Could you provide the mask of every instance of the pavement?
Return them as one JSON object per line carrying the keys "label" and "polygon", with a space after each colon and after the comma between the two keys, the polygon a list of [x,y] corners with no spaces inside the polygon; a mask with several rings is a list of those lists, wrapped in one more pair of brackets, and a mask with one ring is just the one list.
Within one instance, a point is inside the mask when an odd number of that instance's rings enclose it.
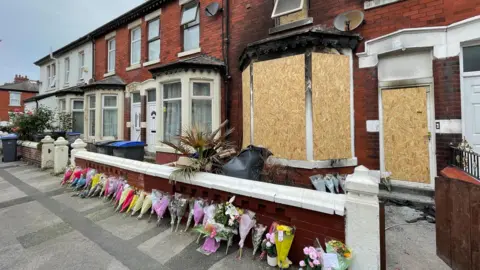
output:
{"label": "pavement", "polygon": [[[66,188],[59,186],[60,178],[51,175],[50,171],[44,171],[21,162],[0,163],[0,270],[31,269],[93,269],[121,270],[126,269],[172,269],[220,270],[225,269],[252,270],[273,269],[268,267],[265,261],[252,260],[251,250],[245,250],[243,260],[237,260],[238,246],[236,242],[225,255],[225,244],[214,254],[207,256],[197,251],[196,234],[189,232],[171,232],[168,220],[164,220],[159,228],[145,219],[141,220],[115,212],[110,204],[96,198],[84,199],[72,196],[73,192]],[[419,215],[421,213],[407,207],[386,206],[386,221],[387,261],[388,269],[450,269],[435,254],[435,225],[424,221],[406,225],[405,220]]]}

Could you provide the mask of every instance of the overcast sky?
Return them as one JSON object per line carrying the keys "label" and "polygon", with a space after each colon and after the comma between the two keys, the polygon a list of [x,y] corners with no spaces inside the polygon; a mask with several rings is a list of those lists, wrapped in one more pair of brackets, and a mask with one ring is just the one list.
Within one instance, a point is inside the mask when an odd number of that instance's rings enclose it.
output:
{"label": "overcast sky", "polygon": [[49,54],[51,46],[54,51],[84,35],[116,17],[141,4],[145,0],[83,0],[79,1],[73,0],[0,0],[0,47],[0,84],[13,81],[15,74],[23,74],[32,79],[39,79],[39,68],[32,63]]}

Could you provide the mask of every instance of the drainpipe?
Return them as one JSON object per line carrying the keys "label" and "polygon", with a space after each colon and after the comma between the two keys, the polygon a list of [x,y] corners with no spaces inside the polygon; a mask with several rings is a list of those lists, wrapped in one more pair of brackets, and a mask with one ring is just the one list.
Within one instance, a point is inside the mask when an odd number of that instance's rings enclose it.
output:
{"label": "drainpipe", "polygon": [[96,46],[95,39],[91,36],[89,36],[90,41],[91,39],[92,45],[92,76],[94,82],[95,80],[95,60],[96,50]]}
{"label": "drainpipe", "polygon": [[223,52],[224,62],[226,67],[225,72],[225,79],[224,83],[225,93],[225,117],[229,120],[227,124],[226,129],[230,128],[231,123],[230,118],[230,110],[228,109],[229,101],[229,93],[230,95],[229,86],[231,77],[230,73],[229,64],[229,55],[230,33],[230,15],[229,0],[224,0],[224,18],[225,30],[222,26],[223,34]]}

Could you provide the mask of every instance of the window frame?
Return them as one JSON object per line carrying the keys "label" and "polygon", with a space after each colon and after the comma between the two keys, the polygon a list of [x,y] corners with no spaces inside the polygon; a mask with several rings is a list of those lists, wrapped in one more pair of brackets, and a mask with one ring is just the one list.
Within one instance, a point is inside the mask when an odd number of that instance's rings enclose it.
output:
{"label": "window frame", "polygon": [[[115,37],[111,38],[112,39],[107,40],[107,73],[111,73],[115,72],[116,64],[116,41]],[[113,66],[114,67],[110,66],[111,62],[111,53],[113,53]],[[113,50],[112,47],[112,42],[113,44]]]}
{"label": "window frame", "polygon": [[[147,22],[147,62],[160,60],[161,50],[161,24],[160,17],[157,17],[152,19]],[[158,58],[150,59],[150,44],[157,41],[158,39],[159,43],[159,53],[157,57]],[[158,21],[158,35],[152,38],[149,37],[150,29],[150,23],[157,21]]]}
{"label": "window frame", "polygon": [[[210,100],[211,102],[211,112],[212,126],[212,130],[213,132],[214,110],[214,103],[213,86],[213,82],[211,81],[196,79],[191,79],[189,85],[189,98],[188,102],[190,107],[189,114],[189,123],[190,127],[192,124],[193,114],[192,116],[193,102],[195,100]],[[195,83],[209,84],[209,96],[195,96],[193,92]]]}
{"label": "window frame", "polygon": [[279,13],[275,13],[278,6],[278,3],[281,1],[290,1],[288,0],[275,0],[274,7],[272,13],[271,18],[276,18],[297,12],[303,9],[306,0],[299,0],[301,1],[299,6],[301,7],[297,8],[287,11]]}
{"label": "window frame", "polygon": [[[71,99],[70,103],[71,107],[70,111],[72,115],[72,131],[77,132],[79,131],[73,130],[73,128],[74,122],[73,124],[74,119],[73,114],[75,113],[79,113],[79,112],[83,114],[83,117],[82,117],[84,120],[85,103],[83,99]],[[74,103],[76,102],[82,102],[82,104],[83,104],[81,109],[75,109]],[[84,128],[83,126],[83,132],[81,133],[85,133]],[[83,125],[84,127],[84,122]]]}
{"label": "window frame", "polygon": [[[196,5],[196,8],[197,12],[194,20],[184,23],[180,22],[180,25],[182,29],[182,49],[184,52],[194,50],[200,48],[200,13],[199,2],[197,0],[186,3],[182,6],[181,17],[181,21],[186,8],[190,5]],[[198,29],[198,45],[196,48],[192,48],[186,49],[185,44],[188,44],[184,41],[186,41],[185,36],[186,30],[195,28],[197,27]]]}
{"label": "window frame", "polygon": [[[180,101],[181,106],[180,115],[180,122],[183,123],[183,117],[184,117],[183,113],[184,101],[182,97],[184,96],[183,89],[183,84],[182,80],[173,80],[175,81],[170,81],[161,83],[160,91],[160,104],[162,109],[161,110],[162,114],[161,115],[162,131],[160,135],[160,139],[161,141],[165,141],[165,127],[164,129],[165,123],[164,117],[165,107],[165,102],[172,101]],[[164,98],[165,85],[173,84],[177,84],[178,82],[180,85],[180,97],[176,98]]]}
{"label": "window frame", "polygon": [[80,51],[78,54],[79,60],[78,65],[79,63],[79,76],[78,80],[79,82],[83,82],[84,80],[83,75],[85,67],[85,53],[84,51]]}
{"label": "window frame", "polygon": [[64,83],[65,85],[69,85],[70,69],[70,59],[71,58],[67,57],[64,59],[65,69],[65,79]]}
{"label": "window frame", "polygon": [[50,90],[54,89],[56,86],[56,64],[54,63],[52,63],[47,66],[47,83],[48,81],[47,87],[47,91]]}
{"label": "window frame", "polygon": [[[96,96],[95,94],[93,95],[87,95],[87,106],[83,105],[88,108],[88,129],[87,127],[88,136],[94,137],[95,136],[96,122],[96,106],[97,102],[96,100]],[[90,104],[91,99],[95,100],[95,106],[91,107],[91,102]],[[94,122],[90,123],[92,111],[93,111],[93,121]],[[90,128],[92,127],[92,123],[94,128],[95,129]]]}
{"label": "window frame", "polygon": [[51,83],[51,69],[50,64],[46,66],[47,70],[47,88],[49,88]]}
{"label": "window frame", "polygon": [[[142,32],[141,30],[141,26],[137,26],[130,31],[130,66],[137,65],[141,63],[141,36]],[[133,60],[133,51],[134,53],[133,46],[134,48],[133,44],[138,42],[139,46],[139,51],[140,55],[138,60],[139,61],[134,63]],[[138,40],[135,40],[133,39],[135,30],[140,32]]]}
{"label": "window frame", "polygon": [[[12,107],[20,107],[21,105],[21,92],[14,91],[10,91],[9,94],[9,106]],[[12,94],[14,95],[18,95],[18,104],[16,104],[12,103]]]}
{"label": "window frame", "polygon": [[[66,112],[66,99],[64,98],[60,99],[58,99],[58,108],[59,112]],[[63,104],[63,108],[62,106]]]}
{"label": "window frame", "polygon": [[[118,137],[118,123],[119,112],[118,108],[119,102],[119,96],[116,94],[103,94],[101,100],[102,98],[101,102],[102,118],[101,124],[102,128],[101,133],[102,137]],[[117,130],[115,131],[117,134],[114,136],[105,136],[104,127],[104,112],[107,110],[115,110],[117,113]],[[110,106],[106,107],[105,104],[105,97],[115,97],[116,99],[116,104],[114,107]]]}

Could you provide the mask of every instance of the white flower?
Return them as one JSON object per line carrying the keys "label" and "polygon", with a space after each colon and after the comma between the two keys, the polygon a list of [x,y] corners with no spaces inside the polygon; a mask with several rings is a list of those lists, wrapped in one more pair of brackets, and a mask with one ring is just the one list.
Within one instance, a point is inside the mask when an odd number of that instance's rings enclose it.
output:
{"label": "white flower", "polygon": [[271,247],[272,245],[268,240],[266,244],[267,247]]}

